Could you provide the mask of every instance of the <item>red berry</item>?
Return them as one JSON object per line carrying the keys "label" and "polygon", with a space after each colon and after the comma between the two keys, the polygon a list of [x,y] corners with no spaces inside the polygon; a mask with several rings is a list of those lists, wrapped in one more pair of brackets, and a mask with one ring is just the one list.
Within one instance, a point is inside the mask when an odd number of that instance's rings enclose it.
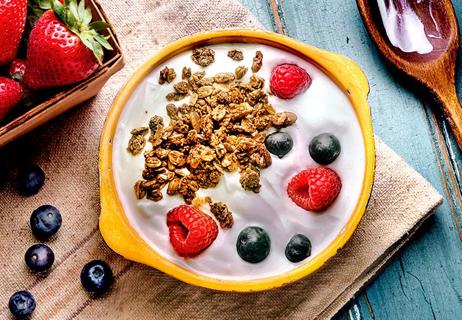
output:
{"label": "red berry", "polygon": [[17,105],[21,99],[23,94],[23,89],[21,85],[17,82],[8,78],[0,77],[0,121],[3,120],[7,113]]}
{"label": "red berry", "polygon": [[55,1],[52,10],[48,10],[38,19],[30,33],[28,43],[25,75],[24,76],[24,84],[31,89],[36,90],[64,86],[74,84],[88,78],[103,64],[104,50],[113,50],[106,37],[98,33],[107,23],[92,21],[91,10],[84,7],[84,1],[68,0],[63,5]]}
{"label": "red berry", "polygon": [[324,167],[316,167],[302,171],[292,178],[288,185],[287,191],[289,196],[295,204],[304,209],[310,211],[322,211],[328,208],[335,200],[340,192],[342,186],[341,181],[336,172],[331,169]]}
{"label": "red berry", "polygon": [[273,68],[270,79],[270,87],[273,94],[282,99],[291,99],[307,90],[311,84],[311,79],[308,73],[302,68],[294,64],[281,64]]}
{"label": "red berry", "polygon": [[36,90],[62,86],[76,83],[87,78],[95,72],[99,65],[97,60],[90,49],[85,46],[79,37],[71,32],[66,25],[57,18],[52,10],[49,10],[38,20],[30,34],[28,45],[28,49],[24,82],[28,88]]}
{"label": "red berry", "polygon": [[9,73],[10,77],[15,80],[21,82],[23,78],[26,69],[26,65],[24,60],[20,59],[16,59],[10,64]]}
{"label": "red berry", "polygon": [[27,0],[0,0],[0,65],[6,64],[12,61],[16,56],[21,39],[25,28],[27,9]]}
{"label": "red berry", "polygon": [[170,241],[175,251],[182,257],[194,257],[209,247],[217,237],[218,233],[218,227],[216,223],[211,217],[199,210],[193,207],[185,205],[181,205],[169,211],[167,215],[167,224],[169,231]]}

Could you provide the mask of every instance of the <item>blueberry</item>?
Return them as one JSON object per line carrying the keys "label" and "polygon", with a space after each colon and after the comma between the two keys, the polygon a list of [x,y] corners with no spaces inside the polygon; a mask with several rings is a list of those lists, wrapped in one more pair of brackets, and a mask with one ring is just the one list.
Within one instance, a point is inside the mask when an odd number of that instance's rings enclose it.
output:
{"label": "blueberry", "polygon": [[46,245],[42,244],[35,244],[28,249],[25,254],[25,262],[28,267],[33,271],[37,272],[41,272],[49,269],[53,265],[54,261],[54,254],[50,247]]}
{"label": "blueberry", "polygon": [[268,135],[265,139],[265,145],[268,151],[273,154],[281,158],[290,152],[293,147],[293,141],[291,137],[288,133],[284,132],[275,132]]}
{"label": "blueberry", "polygon": [[260,227],[254,226],[249,226],[242,230],[239,235],[237,241],[236,247],[239,255],[242,259],[250,263],[257,263],[262,261],[269,255],[270,251],[271,242],[269,237],[266,231]]}
{"label": "blueberry", "polygon": [[286,247],[285,254],[288,260],[292,262],[298,262],[302,261],[311,255],[311,243],[309,239],[305,236],[301,234],[297,234],[292,237],[289,241]]}
{"label": "blueberry", "polygon": [[18,291],[11,296],[9,302],[9,308],[14,317],[18,319],[24,319],[32,314],[35,309],[36,305],[35,299],[31,293],[27,291]]}
{"label": "blueberry", "polygon": [[30,165],[20,169],[17,176],[17,182],[16,180],[18,191],[22,194],[28,196],[35,195],[40,189],[43,185],[45,180],[45,175],[42,169],[36,165]]}
{"label": "blueberry", "polygon": [[61,226],[62,222],[62,217],[58,209],[53,206],[49,205],[43,205],[33,211],[30,219],[30,223],[32,231],[35,236],[40,239],[47,239],[54,235],[58,231]]}
{"label": "blueberry", "polygon": [[114,281],[113,273],[109,265],[103,261],[99,260],[95,260],[86,264],[83,268],[80,276],[82,285],[86,291],[96,296],[100,296],[107,292],[113,283]]}
{"label": "blueberry", "polygon": [[313,138],[309,145],[309,152],[312,158],[318,163],[322,165],[327,165],[333,162],[339,155],[341,151],[340,141],[333,135],[329,133],[323,133]]}

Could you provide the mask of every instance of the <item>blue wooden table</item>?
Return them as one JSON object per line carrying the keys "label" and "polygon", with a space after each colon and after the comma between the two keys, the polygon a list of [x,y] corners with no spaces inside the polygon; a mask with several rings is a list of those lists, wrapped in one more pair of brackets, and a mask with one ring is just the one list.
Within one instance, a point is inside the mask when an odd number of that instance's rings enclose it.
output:
{"label": "blue wooden table", "polygon": [[[351,57],[362,67],[369,79],[371,88],[369,100],[371,106],[375,133],[436,187],[446,200],[434,215],[371,284],[349,303],[335,318],[342,319],[462,319],[462,193],[462,157],[444,119],[432,102],[424,100],[418,93],[403,87],[399,79],[393,76],[369,39],[361,20],[354,0],[240,0],[243,4],[255,14],[267,29],[282,33],[307,43]],[[462,63],[458,62],[458,95],[462,98]],[[462,0],[454,0],[454,5],[462,27]]]}

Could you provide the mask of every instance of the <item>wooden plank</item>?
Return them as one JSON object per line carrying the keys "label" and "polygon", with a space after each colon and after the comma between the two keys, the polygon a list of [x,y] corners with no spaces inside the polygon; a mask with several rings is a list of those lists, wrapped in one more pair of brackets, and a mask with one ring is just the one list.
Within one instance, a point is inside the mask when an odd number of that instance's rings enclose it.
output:
{"label": "wooden plank", "polygon": [[[370,99],[376,133],[440,190],[446,197],[446,202],[437,212],[435,216],[415,238],[367,290],[367,294],[359,295],[343,313],[338,315],[339,319],[348,319],[359,310],[362,319],[409,319],[456,318],[462,312],[462,283],[459,275],[462,270],[461,263],[460,240],[458,230],[460,223],[460,167],[462,159],[442,121],[424,109],[420,100],[407,90],[391,75],[366,35],[353,1],[316,1],[286,0],[282,2],[270,4],[266,10],[280,15],[281,26],[279,30],[286,30],[290,36],[315,45],[350,56],[362,66],[369,78],[371,85]],[[462,2],[455,2],[457,14],[462,15]],[[266,2],[255,0],[242,0],[245,4]],[[260,19],[261,13],[254,11]],[[447,146],[446,155],[443,148]],[[273,30],[278,31],[274,24]]]}
{"label": "wooden plank", "polygon": [[253,13],[267,30],[276,31],[272,10],[267,1],[265,0],[239,0],[243,5]]}

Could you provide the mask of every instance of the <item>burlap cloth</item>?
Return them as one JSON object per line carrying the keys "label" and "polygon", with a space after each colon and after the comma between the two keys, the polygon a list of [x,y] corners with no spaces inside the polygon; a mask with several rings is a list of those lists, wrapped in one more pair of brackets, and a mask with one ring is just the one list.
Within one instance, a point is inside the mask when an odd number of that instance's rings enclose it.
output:
{"label": "burlap cloth", "polygon": [[[427,182],[381,142],[377,140],[377,169],[374,190],[368,209],[358,229],[345,248],[320,271],[308,278],[283,288],[262,293],[238,294],[214,292],[184,284],[156,270],[125,260],[106,247],[97,228],[100,204],[98,185],[98,143],[105,116],[115,94],[133,71],[159,48],[172,40],[197,32],[214,28],[261,27],[255,18],[236,1],[222,0],[141,0],[137,1],[107,0],[102,5],[116,27],[126,58],[127,66],[110,81],[96,98],[38,130],[21,141],[13,143],[2,151],[13,176],[19,161],[33,161],[39,164],[47,174],[46,184],[38,195],[28,198],[18,196],[11,183],[2,193],[0,201],[1,218],[0,222],[1,260],[0,319],[8,318],[7,303],[10,295],[17,290],[28,289],[34,294],[38,303],[33,319],[149,319],[182,318],[218,319],[283,318],[308,319],[330,317],[354,295],[403,244],[430,213],[441,201],[441,197]],[[50,244],[57,256],[54,267],[47,277],[38,277],[27,270],[24,263],[24,251],[37,240],[32,237],[28,221],[32,210],[43,204],[53,204],[62,211],[64,222],[58,235]],[[97,257],[109,262],[116,274],[116,284],[110,295],[102,299],[92,300],[81,288],[79,278],[80,270],[86,262]]]}

